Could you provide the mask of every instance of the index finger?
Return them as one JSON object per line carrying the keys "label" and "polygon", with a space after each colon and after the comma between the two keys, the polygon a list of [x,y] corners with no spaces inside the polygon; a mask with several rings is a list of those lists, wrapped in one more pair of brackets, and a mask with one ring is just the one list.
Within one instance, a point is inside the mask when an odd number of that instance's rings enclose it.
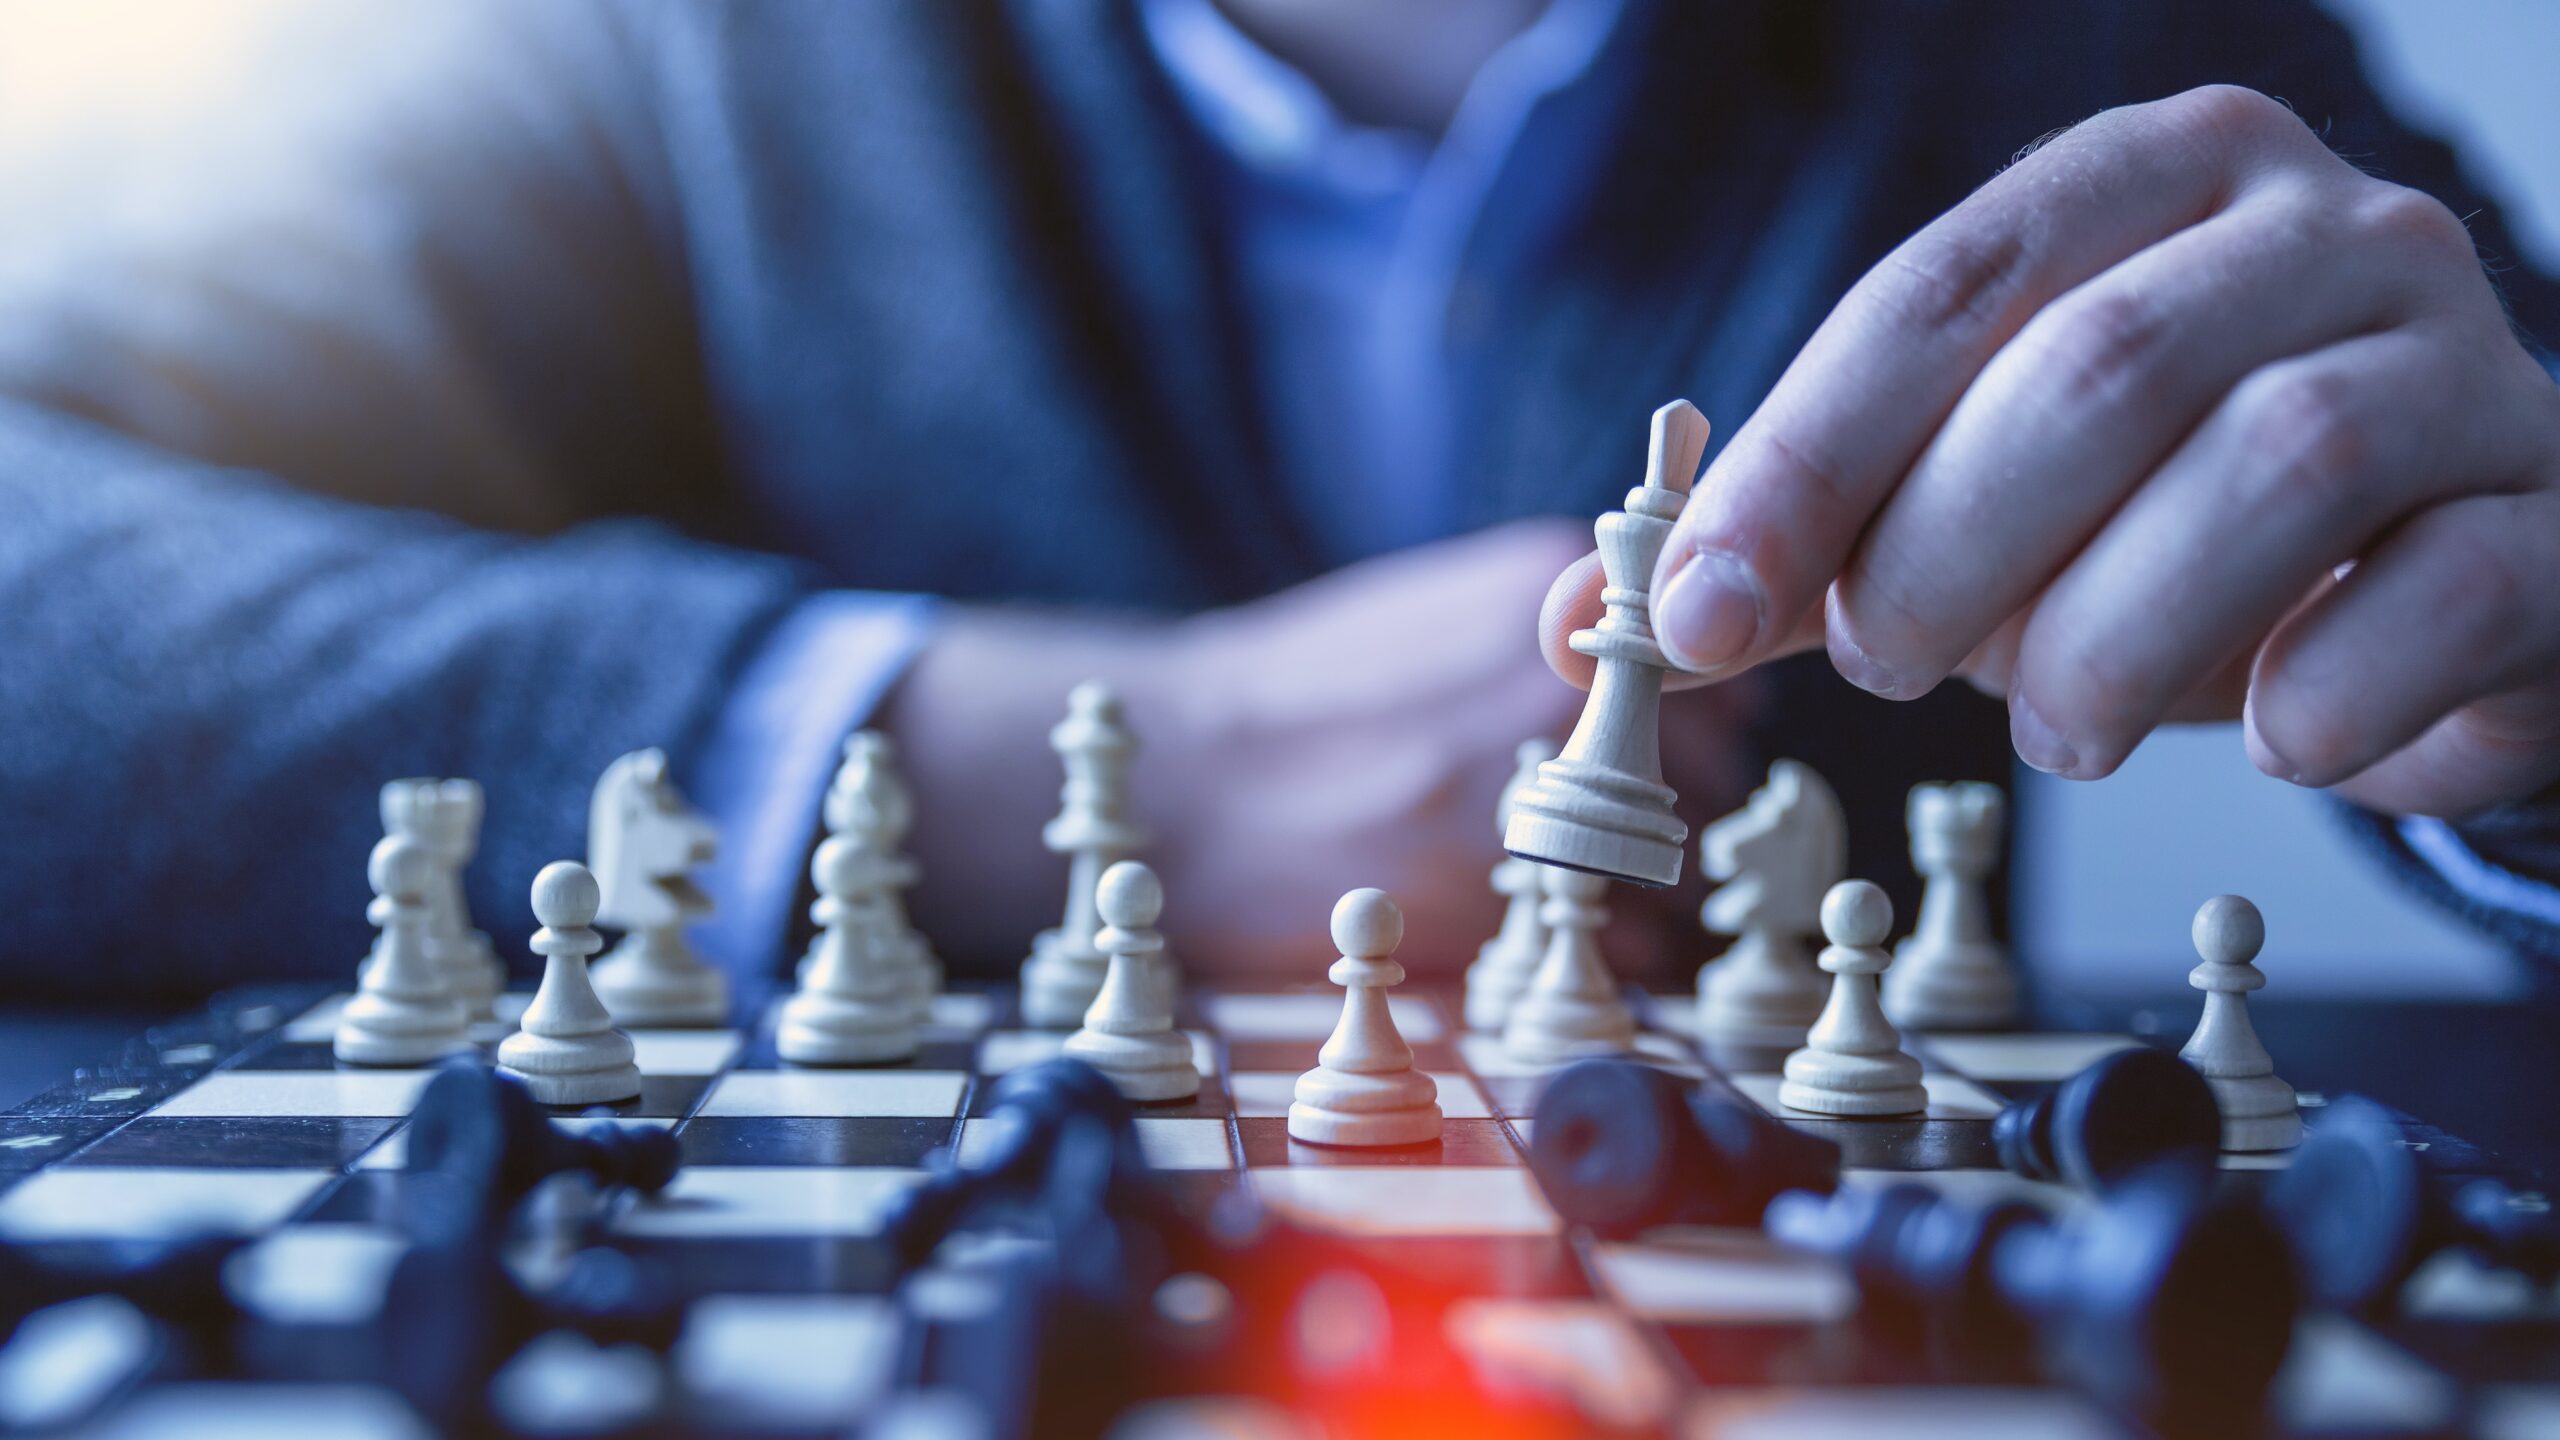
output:
{"label": "index finger", "polygon": [[1843,297],[1698,485],[1656,569],[1653,615],[1665,651],[1682,667],[1720,674],[1769,658],[1818,619],[1817,601],[1846,564],[1862,532],[1986,362],[2045,304],[2083,280],[2224,208],[2246,173],[2290,143],[2283,131],[2316,148],[2310,132],[2277,102],[2244,89],[2212,87],[2096,116],[2022,159],[1889,254]]}

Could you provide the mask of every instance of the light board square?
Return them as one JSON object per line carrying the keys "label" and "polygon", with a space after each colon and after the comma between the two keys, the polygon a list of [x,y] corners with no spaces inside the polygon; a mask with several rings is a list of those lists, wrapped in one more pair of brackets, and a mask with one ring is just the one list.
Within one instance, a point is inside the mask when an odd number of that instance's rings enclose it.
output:
{"label": "light board square", "polygon": [[1617,1431],[1646,1428],[1671,1408],[1678,1390],[1663,1361],[1622,1314],[1597,1301],[1468,1297],[1450,1305],[1444,1325],[1451,1347],[1468,1360],[1478,1383],[1493,1395],[1561,1401],[1581,1415]]}
{"label": "light board square", "polygon": [[716,1074],[729,1063],[742,1043],[738,1032],[723,1030],[636,1029],[628,1032],[635,1046],[635,1062],[644,1075],[706,1076]]}
{"label": "light board square", "polygon": [[270,1322],[292,1325],[353,1325],[378,1314],[392,1271],[408,1249],[407,1239],[389,1226],[343,1223],[283,1225],[243,1251],[225,1268],[225,1289],[253,1313]]}
{"label": "light board square", "polygon": [[1973,1035],[1933,1035],[1915,1040],[1942,1064],[1975,1079],[1990,1082],[2038,1082],[2063,1080],[2110,1054],[2141,1047],[2141,1041],[2126,1035],[2058,1033],[1996,1033]]}
{"label": "light board square", "polygon": [[623,1234],[662,1237],[855,1236],[876,1234],[892,1196],[916,1183],[925,1172],[913,1169],[805,1167],[695,1167],[682,1171],[662,1194],[642,1198],[616,1218],[612,1228]]}
{"label": "light board square", "polygon": [[409,1115],[432,1072],[424,1070],[338,1071],[223,1071],[208,1075],[148,1113],[164,1117],[393,1117]]}
{"label": "light board square", "polygon": [[881,1117],[945,1117],[957,1114],[967,1077],[956,1071],[834,1070],[732,1072],[718,1080],[698,1113],[705,1116]]}
{"label": "light board square", "polygon": [[0,1236],[18,1240],[181,1237],[204,1233],[252,1234],[277,1226],[302,1207],[336,1172],[322,1169],[196,1168],[94,1166],[47,1169],[0,1195]]}
{"label": "light board square", "polygon": [[1287,1217],[1314,1228],[1348,1234],[1378,1236],[1546,1236],[1562,1228],[1526,1168],[1418,1167],[1281,1167],[1248,1171],[1249,1181],[1267,1204]]}
{"label": "light board square", "polygon": [[676,1372],[701,1414],[720,1416],[725,1425],[814,1430],[842,1430],[888,1389],[899,1354],[902,1321],[894,1303],[884,1296],[713,1294],[690,1306],[674,1358]]}
{"label": "light board square", "polygon": [[[1332,1034],[1342,1015],[1345,1004],[1339,989],[1276,994],[1223,994],[1207,997],[1204,1006],[1213,1027],[1232,1040],[1324,1040]],[[1409,995],[1388,996],[1389,1010],[1400,1034],[1410,1043],[1441,1040],[1445,1032],[1434,1007],[1425,999]]]}
{"label": "light board square", "polygon": [[[1226,1121],[1212,1118],[1140,1116],[1133,1121],[1142,1157],[1150,1167],[1160,1170],[1233,1170],[1235,1161]],[[981,1162],[1004,1132],[1003,1121],[981,1116],[965,1122],[957,1149],[957,1158],[964,1166]]]}

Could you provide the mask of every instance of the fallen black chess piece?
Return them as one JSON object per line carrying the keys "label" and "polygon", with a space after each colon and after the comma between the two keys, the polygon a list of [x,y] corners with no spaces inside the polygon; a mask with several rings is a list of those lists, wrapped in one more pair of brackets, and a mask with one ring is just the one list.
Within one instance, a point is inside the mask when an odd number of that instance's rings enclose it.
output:
{"label": "fallen black chess piece", "polygon": [[2519,1272],[2540,1285],[2560,1276],[2560,1219],[2541,1195],[2524,1192],[2493,1176],[2433,1175],[2391,1111],[2361,1098],[2345,1097],[2332,1102],[2269,1192],[2268,1203],[2294,1247],[2310,1293],[2323,1304],[2357,1310],[2387,1307],[2418,1263],[2446,1247],[2466,1250],[2490,1265]]}
{"label": "fallen black chess piece", "polygon": [[1564,1218],[1619,1237],[1664,1224],[1756,1226],[1771,1198],[1787,1191],[1830,1192],[1837,1184],[1841,1156],[1837,1144],[1786,1125],[1740,1097],[1691,1084],[1654,1067],[1619,1060],[1585,1060],[1559,1071],[1541,1095],[1531,1131],[1530,1162],[1551,1204]]}
{"label": "fallen black chess piece", "polygon": [[2179,1437],[2248,1433],[2261,1422],[2266,1391],[2286,1351],[2300,1290],[2286,1246],[2262,1209],[2242,1195],[2216,1192],[2210,1169],[2166,1164],[2124,1178],[2067,1221],[2023,1201],[1964,1202],[1915,1183],[1779,1196],[1767,1209],[1767,1232],[1780,1243],[1843,1262],[1868,1297],[1954,1331],[1980,1346],[2022,1349],[2036,1355],[2053,1378],[2079,1386],[2108,1407],[2159,1434]]}
{"label": "fallen black chess piece", "polygon": [[2219,1148],[2221,1116],[2210,1087],[2201,1074],[2175,1054],[2146,1047],[2117,1052],[2090,1064],[2050,1093],[2008,1108],[1995,1119],[1992,1138],[2003,1166],[2022,1176],[2099,1192],[2162,1161],[2211,1166]]}
{"label": "fallen black chess piece", "polygon": [[654,1194],[670,1183],[680,1166],[678,1142],[668,1128],[634,1123],[605,1123],[575,1131],[565,1128],[516,1081],[502,1075],[478,1057],[462,1057],[441,1066],[420,1097],[408,1127],[406,1167],[412,1174],[439,1173],[469,1184],[479,1206],[468,1222],[476,1225],[505,1212],[548,1177],[570,1171],[584,1172],[600,1186],[623,1186]]}

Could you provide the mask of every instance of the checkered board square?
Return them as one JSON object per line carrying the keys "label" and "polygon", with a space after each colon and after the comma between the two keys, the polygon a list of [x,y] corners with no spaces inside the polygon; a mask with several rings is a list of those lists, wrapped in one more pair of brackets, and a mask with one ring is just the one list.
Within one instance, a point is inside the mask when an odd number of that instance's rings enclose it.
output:
{"label": "checkered board square", "polygon": [[[1140,1151],[1185,1204],[1245,1186],[1270,1210],[1392,1264],[1419,1265],[1473,1295],[1447,1336],[1488,1386],[1525,1386],[1578,1407],[1595,1425],[1698,1436],[1932,1434],[1996,1437],[2121,1433],[2085,1401],[2018,1373],[1972,1374],[1885,1342],[1862,1317],[1855,1287],[1832,1265],[1777,1250],[1755,1231],[1685,1230],[1607,1242],[1571,1230],[1549,1205],[1526,1161],[1536,1100],[1550,1070],[1512,1062],[1493,1038],[1464,1032],[1454,997],[1415,987],[1393,998],[1397,1022],[1442,1096],[1444,1136],[1430,1145],[1357,1151],[1304,1145],[1286,1133],[1289,1096],[1340,1014],[1340,991],[1191,994],[1182,1014],[1205,1080],[1194,1100],[1141,1107]],[[840,1431],[878,1404],[900,1343],[888,1294],[898,1275],[877,1233],[883,1209],[942,1147],[974,1153],[1000,1076],[1056,1053],[1061,1036],[1021,1025],[1007,992],[942,996],[916,1059],[899,1065],[815,1071],[778,1062],[768,1013],[752,1028],[635,1033],[647,1089],[617,1115],[674,1128],[686,1168],[663,1195],[608,1197],[600,1225],[612,1244],[661,1260],[690,1298],[684,1337],[666,1365],[674,1430]],[[0,1237],[40,1248],[223,1231],[259,1238],[232,1278],[255,1323],[304,1338],[368,1324],[393,1259],[407,1120],[426,1073],[340,1067],[327,1048],[342,997],[272,990],[230,998],[0,1117]],[[2331,1316],[2304,1328],[2278,1393],[2278,1433],[2418,1434],[2539,1424],[2560,1412],[2560,1301],[2446,1257],[2421,1274],[2408,1315],[2379,1326]],[[2069,1208],[2079,1197],[1999,1170],[1990,1137],[1993,1117],[2110,1051],[2147,1042],[2120,1035],[1995,1034],[1912,1039],[1926,1069],[1931,1109],[1922,1118],[1863,1122],[1784,1114],[1774,1098],[1780,1053],[1704,1048],[1685,1032],[1685,1005],[1638,997],[1646,1024],[1637,1058],[1745,1099],[1842,1145],[1848,1186],[1906,1181]],[[145,1344],[109,1322],[49,1311],[0,1354],[0,1428],[69,1422],[95,1409],[121,1434],[183,1433],[186,1417],[241,1413],[264,1435],[333,1434],[388,1399],[328,1376],[137,1388]],[[88,1387],[13,1382],[20,1371],[121,1352],[133,1373]],[[1155,1407],[1147,1424],[1233,1426],[1250,1412],[1216,1400]],[[490,1048],[511,1028],[505,1020],[475,1038]],[[527,1354],[526,1365],[594,1363]]]}

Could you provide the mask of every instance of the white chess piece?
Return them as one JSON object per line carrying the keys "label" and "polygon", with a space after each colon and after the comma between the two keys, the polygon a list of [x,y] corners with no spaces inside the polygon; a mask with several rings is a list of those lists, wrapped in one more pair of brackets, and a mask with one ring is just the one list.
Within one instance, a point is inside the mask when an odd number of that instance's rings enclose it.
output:
{"label": "white chess piece", "polygon": [[2295,1091],[2275,1074],[2271,1057],[2253,1030],[2245,996],[2265,984],[2264,974],[2252,963],[2264,944],[2264,918],[2251,902],[2233,894],[2208,899],[2195,915],[2190,938],[2203,961],[2190,971],[2189,984],[2207,993],[2199,1026],[2179,1055],[2205,1077],[2222,1114],[2222,1149],[2236,1153],[2287,1150],[2299,1144],[2304,1134]]}
{"label": "white chess piece", "polygon": [[891,741],[883,732],[857,730],[844,744],[843,757],[821,807],[828,833],[853,833],[884,860],[884,883],[877,902],[881,906],[880,925],[894,940],[894,948],[921,1019],[942,987],[943,968],[929,941],[912,923],[902,895],[918,879],[918,867],[904,851],[904,841],[913,821],[913,802],[896,769]]}
{"label": "white chess piece", "polygon": [[1070,692],[1068,716],[1050,732],[1050,742],[1066,769],[1061,811],[1042,831],[1047,849],[1071,857],[1064,917],[1060,927],[1040,933],[1021,971],[1021,1008],[1026,1024],[1046,1028],[1077,1027],[1103,984],[1108,959],[1093,942],[1100,925],[1093,895],[1101,874],[1112,864],[1129,857],[1145,842],[1145,834],[1129,817],[1128,771],[1138,745],[1115,693],[1098,682],[1085,682]]}
{"label": "white chess piece", "polygon": [[[1499,1033],[1513,1004],[1532,978],[1546,947],[1547,935],[1538,915],[1543,899],[1539,863],[1508,855],[1492,868],[1491,888],[1505,899],[1505,912],[1498,932],[1482,946],[1466,973],[1464,1008],[1466,1022],[1471,1029]],[[1518,792],[1535,781],[1538,766],[1556,755],[1556,746],[1541,737],[1523,741],[1516,750],[1516,770],[1502,791],[1497,814],[1497,834],[1506,834]]]}
{"label": "white chess piece", "polygon": [[475,1020],[494,1019],[496,998],[504,989],[506,972],[487,936],[471,924],[461,876],[476,852],[486,802],[479,785],[468,779],[409,778],[387,783],[380,792],[380,810],[386,834],[408,835],[427,847],[437,862],[437,874],[427,893],[426,949],[439,975]]}
{"label": "white chess piece", "polygon": [[1736,1044],[1790,1048],[1799,1045],[1823,1007],[1832,985],[1815,965],[1806,941],[1818,928],[1822,899],[1846,872],[1846,820],[1839,802],[1827,782],[1808,765],[1783,759],[1772,764],[1766,781],[1742,808],[1709,826],[1701,835],[1701,869],[1722,883],[1703,903],[1700,920],[1709,932],[1735,936],[1734,943],[1700,970],[1696,1024],[1702,1038]]}
{"label": "white chess piece", "polygon": [[1546,951],[1531,982],[1512,1008],[1501,1036],[1504,1050],[1513,1060],[1534,1065],[1560,1064],[1577,1058],[1624,1053],[1634,1048],[1636,1021],[1600,951],[1597,934],[1609,916],[1601,901],[1609,882],[1600,875],[1542,865],[1542,920],[1550,935]]}
{"label": "white chess piece", "polygon": [[1090,1063],[1109,1077],[1126,1097],[1137,1102],[1186,1099],[1198,1093],[1200,1080],[1189,1038],[1174,1028],[1170,988],[1159,975],[1172,964],[1157,926],[1165,898],[1157,874],[1139,861],[1121,861],[1103,873],[1096,890],[1097,909],[1103,924],[1096,941],[1109,958],[1106,978],[1081,1027],[1063,1046],[1064,1055]]}
{"label": "white chess piece", "polygon": [[531,938],[530,948],[545,959],[544,974],[516,1032],[497,1047],[499,1070],[522,1081],[536,1102],[551,1105],[589,1105],[637,1098],[643,1089],[632,1039],[618,1028],[593,986],[587,963],[605,942],[592,925],[599,911],[602,891],[592,871],[577,862],[563,861],[544,866],[533,881],[530,904],[541,926]]}
{"label": "white chess piece", "polygon": [[856,833],[831,835],[817,847],[811,871],[819,896],[810,914],[823,928],[799,988],[781,1009],[775,1040],[782,1060],[803,1065],[865,1064],[901,1060],[914,1055],[919,1041],[915,1001],[895,935],[884,926],[878,898],[889,874],[889,861],[866,846]]}
{"label": "white chess piece", "polygon": [[1833,1116],[1878,1117],[1918,1115],[1927,1109],[1921,1065],[1901,1048],[1900,1035],[1884,1015],[1877,981],[1893,961],[1883,944],[1892,926],[1892,905],[1882,889],[1867,881],[1849,880],[1833,886],[1822,903],[1820,920],[1828,945],[1817,962],[1835,977],[1825,1009],[1808,1034],[1806,1046],[1786,1058],[1779,1100],[1786,1108]]}
{"label": "white chess piece", "polygon": [[1331,913],[1331,935],[1341,955],[1329,969],[1329,978],[1346,989],[1344,1012],[1321,1051],[1318,1066],[1299,1076],[1287,1122],[1291,1139],[1312,1144],[1359,1147],[1419,1144],[1437,1140],[1443,1128],[1435,1081],[1413,1068],[1413,1053],[1396,1028],[1386,991],[1406,978],[1404,968],[1392,957],[1403,937],[1403,916],[1390,897],[1375,888],[1346,893]]}
{"label": "white chess piece", "polygon": [[1916,785],[1908,796],[1907,819],[1913,861],[1927,881],[1914,932],[1901,943],[1882,990],[1887,1013],[1899,1027],[1918,1030],[1990,1029],[2012,1024],[2018,1018],[2018,978],[2007,952],[1994,935],[1985,884],[2000,855],[2006,801],[1997,786],[1979,782]]}
{"label": "white chess piece", "polygon": [[367,913],[381,929],[371,958],[361,971],[359,992],[343,1007],[332,1049],[339,1060],[367,1065],[416,1065],[468,1046],[468,1013],[433,965],[427,952],[428,898],[440,862],[428,847],[414,837],[394,834],[377,843],[369,858],[369,878],[377,898]]}
{"label": "white chess piece", "polygon": [[1579,721],[1558,757],[1541,765],[1537,780],[1517,795],[1504,843],[1512,855],[1657,886],[1677,882],[1688,828],[1672,813],[1677,794],[1661,780],[1659,708],[1667,661],[1650,625],[1650,577],[1698,471],[1710,431],[1707,421],[1687,401],[1679,399],[1654,413],[1645,483],[1628,493],[1623,509],[1600,516],[1595,532],[1605,577],[1605,615],[1595,627],[1573,633],[1568,644],[1596,661],[1595,677]]}
{"label": "white chess piece", "polygon": [[716,857],[717,837],[708,819],[693,809],[670,778],[665,753],[652,748],[620,757],[600,777],[590,809],[589,863],[602,888],[601,924],[626,930],[626,936],[593,969],[593,985],[620,1024],[637,1027],[720,1025],[728,1018],[729,994],[726,976],[695,953],[682,931],[711,912],[714,905],[689,874]]}

